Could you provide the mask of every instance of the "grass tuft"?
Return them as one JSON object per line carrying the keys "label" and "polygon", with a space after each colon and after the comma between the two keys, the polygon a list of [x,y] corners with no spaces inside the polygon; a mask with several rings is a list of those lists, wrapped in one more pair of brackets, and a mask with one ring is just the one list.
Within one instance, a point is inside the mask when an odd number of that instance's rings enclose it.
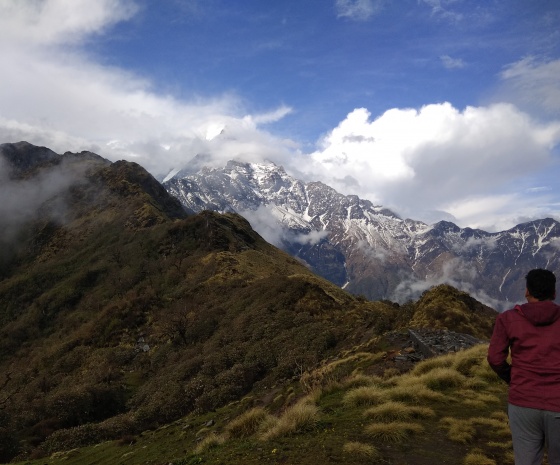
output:
{"label": "grass tuft", "polygon": [[286,436],[314,429],[316,427],[319,417],[319,412],[317,406],[311,403],[309,399],[305,398],[286,410],[280,418],[273,422],[270,422],[262,431],[259,436],[260,440],[266,441],[277,437]]}
{"label": "grass tuft", "polygon": [[344,443],[343,450],[346,454],[355,456],[358,458],[362,457],[364,458],[373,459],[380,458],[381,454],[378,449],[373,446],[372,445],[360,442],[353,441]]}
{"label": "grass tuft", "polygon": [[483,453],[476,451],[470,453],[465,457],[464,464],[467,465],[496,465],[496,461],[487,457]]}
{"label": "grass tuft", "polygon": [[377,386],[362,386],[349,391],[344,395],[343,402],[346,406],[352,406],[356,407],[361,406],[367,406],[376,405],[383,402],[385,399],[385,392]]}
{"label": "grass tuft", "polygon": [[401,402],[390,401],[383,404],[371,408],[365,411],[364,414],[367,418],[378,421],[384,422],[400,420],[406,420],[412,418],[423,418],[432,417],[436,414],[433,409],[426,407],[410,406]]}
{"label": "grass tuft", "polygon": [[245,438],[251,436],[257,432],[261,426],[267,422],[271,416],[263,408],[258,407],[250,410],[244,413],[237,418],[233,420],[224,428],[231,438]]}
{"label": "grass tuft", "polygon": [[417,380],[410,379],[410,382],[406,381],[401,383],[396,387],[392,388],[387,391],[387,396],[392,400],[397,401],[417,403],[428,401],[441,401],[446,398],[443,394],[434,391],[421,384],[419,384]]}
{"label": "grass tuft", "polygon": [[461,386],[466,381],[466,377],[454,369],[450,368],[439,367],[441,368],[436,368],[425,374],[420,378],[425,384],[430,389],[438,391],[446,390],[447,389]]}
{"label": "grass tuft", "polygon": [[224,444],[227,439],[225,435],[220,435],[215,433],[211,433],[203,439],[197,446],[194,453],[199,454],[210,449],[218,446]]}
{"label": "grass tuft", "polygon": [[412,434],[419,433],[424,430],[421,424],[400,422],[392,422],[390,423],[377,423],[366,426],[365,430],[366,434],[372,438],[385,442],[402,442]]}
{"label": "grass tuft", "polygon": [[456,442],[464,444],[471,442],[474,438],[476,432],[476,428],[474,426],[470,421],[466,420],[462,420],[450,417],[445,417],[439,422],[443,425],[447,427],[448,431],[447,435],[450,440]]}

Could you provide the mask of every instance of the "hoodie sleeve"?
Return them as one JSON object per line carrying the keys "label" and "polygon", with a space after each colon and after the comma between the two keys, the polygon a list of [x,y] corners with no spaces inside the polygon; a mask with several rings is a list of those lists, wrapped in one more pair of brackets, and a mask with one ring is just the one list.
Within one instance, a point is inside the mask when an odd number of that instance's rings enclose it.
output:
{"label": "hoodie sleeve", "polygon": [[491,368],[496,372],[498,376],[508,384],[510,383],[511,375],[511,365],[506,361],[509,354],[510,342],[504,323],[504,314],[502,313],[497,317],[488,351],[487,360]]}

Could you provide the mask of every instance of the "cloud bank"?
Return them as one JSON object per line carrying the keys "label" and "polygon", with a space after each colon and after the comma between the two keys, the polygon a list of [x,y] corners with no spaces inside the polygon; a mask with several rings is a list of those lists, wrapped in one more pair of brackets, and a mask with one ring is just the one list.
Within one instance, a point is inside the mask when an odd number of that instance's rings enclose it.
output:
{"label": "cloud bank", "polygon": [[[393,206],[409,217],[430,220],[431,212],[446,211],[462,223],[477,227],[495,225],[495,229],[503,226],[491,217],[516,203],[518,212],[528,213],[531,208],[523,199],[517,183],[529,173],[538,173],[554,164],[552,149],[560,142],[560,122],[545,123],[537,121],[511,104],[500,103],[484,107],[468,107],[461,112],[448,103],[426,105],[420,109],[390,109],[374,120],[365,108],[354,110],[334,129],[323,138],[320,149],[311,154],[308,171],[313,171],[328,184],[343,192],[351,191],[386,206]],[[348,178],[354,182],[354,187],[349,187]]]}

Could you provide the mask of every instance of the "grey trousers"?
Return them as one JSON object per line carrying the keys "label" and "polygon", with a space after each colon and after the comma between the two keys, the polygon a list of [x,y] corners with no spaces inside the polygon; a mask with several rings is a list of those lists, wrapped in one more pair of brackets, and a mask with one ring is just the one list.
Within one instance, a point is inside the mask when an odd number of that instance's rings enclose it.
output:
{"label": "grey trousers", "polygon": [[560,465],[560,412],[556,412],[520,407],[508,403],[508,413],[513,442],[515,465],[542,465],[545,445],[548,451],[548,460],[550,465]]}

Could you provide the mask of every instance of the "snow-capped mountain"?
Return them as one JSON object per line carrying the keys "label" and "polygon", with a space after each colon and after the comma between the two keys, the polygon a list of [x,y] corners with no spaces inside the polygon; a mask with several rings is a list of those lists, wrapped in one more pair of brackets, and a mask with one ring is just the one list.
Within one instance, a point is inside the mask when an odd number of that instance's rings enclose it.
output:
{"label": "snow-capped mountain", "polygon": [[305,183],[288,175],[282,167],[271,164],[251,164],[231,161],[222,169],[203,168],[194,173],[183,169],[164,181],[164,187],[186,207],[196,212],[206,209],[222,212],[236,212],[246,217],[263,237],[306,263],[319,274],[353,293],[372,299],[387,299],[400,302],[413,298],[434,284],[446,282],[468,292],[480,300],[499,309],[524,299],[524,275],[530,268],[545,267],[557,273],[560,269],[560,223],[547,219],[521,224],[507,231],[493,233],[467,228],[462,229],[452,223],[444,221],[431,225],[409,219],[402,219],[389,210],[353,195],[345,196],[321,182]]}

